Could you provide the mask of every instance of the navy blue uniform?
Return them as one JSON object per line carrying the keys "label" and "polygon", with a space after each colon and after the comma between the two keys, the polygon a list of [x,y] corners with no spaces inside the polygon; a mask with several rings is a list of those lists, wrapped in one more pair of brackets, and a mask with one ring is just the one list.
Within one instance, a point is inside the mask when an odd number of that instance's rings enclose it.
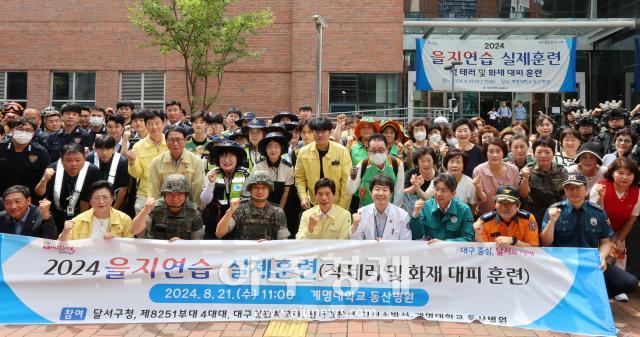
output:
{"label": "navy blue uniform", "polygon": [[89,132],[77,126],[70,134],[66,134],[63,128],[54,133],[49,136],[46,141],[46,146],[48,149],[51,160],[53,162],[57,161],[60,157],[60,152],[62,148],[65,144],[74,143],[80,144],[82,147],[91,148],[93,147],[93,143],[92,138]]}
{"label": "navy blue uniform", "polygon": [[[567,199],[549,206],[558,208],[562,211],[554,227],[554,240],[551,246],[558,247],[599,248],[599,240],[609,238],[615,233],[612,229],[606,212],[598,205],[587,201],[584,202],[580,209],[575,209]],[[608,264],[604,275],[607,291],[610,298],[623,293],[628,293],[634,291],[638,285],[638,279],[632,275],[612,264]],[[541,227],[544,232],[549,222],[548,209],[544,216]]]}

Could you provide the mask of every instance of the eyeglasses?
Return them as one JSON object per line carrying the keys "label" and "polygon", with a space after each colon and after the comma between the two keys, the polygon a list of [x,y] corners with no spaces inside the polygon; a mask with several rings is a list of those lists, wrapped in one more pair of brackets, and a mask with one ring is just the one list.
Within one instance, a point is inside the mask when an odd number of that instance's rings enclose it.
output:
{"label": "eyeglasses", "polygon": [[17,127],[13,129],[14,131],[31,132],[31,133],[36,132],[32,129],[25,129],[21,127]]}

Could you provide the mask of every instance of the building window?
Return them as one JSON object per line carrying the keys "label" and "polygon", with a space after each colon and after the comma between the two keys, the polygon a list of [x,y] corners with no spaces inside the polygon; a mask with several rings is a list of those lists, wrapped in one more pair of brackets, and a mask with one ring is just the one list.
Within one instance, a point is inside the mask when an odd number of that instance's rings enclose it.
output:
{"label": "building window", "polygon": [[120,91],[120,100],[130,100],[138,107],[150,109],[164,109],[165,77],[164,73],[154,72],[145,73],[139,72],[121,72]]}
{"label": "building window", "polygon": [[27,72],[0,72],[0,101],[7,102],[14,101],[19,103],[25,108],[27,101]]}
{"label": "building window", "polygon": [[[358,73],[336,73],[330,74],[329,95],[329,108],[331,113],[337,113],[351,111],[392,109],[398,107],[398,74],[382,73],[384,74]],[[372,111],[365,114],[377,114],[384,115],[383,111],[372,112]]]}
{"label": "building window", "polygon": [[91,106],[96,104],[95,103],[96,72],[54,72],[52,78],[52,105],[59,107],[66,103],[78,103]]}

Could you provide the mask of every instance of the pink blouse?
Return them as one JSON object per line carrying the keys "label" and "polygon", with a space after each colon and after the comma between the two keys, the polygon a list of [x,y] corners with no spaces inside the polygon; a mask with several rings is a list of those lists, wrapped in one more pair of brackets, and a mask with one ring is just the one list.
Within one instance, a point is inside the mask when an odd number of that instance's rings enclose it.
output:
{"label": "pink blouse", "polygon": [[502,177],[495,177],[489,168],[489,162],[484,162],[473,169],[473,178],[479,176],[482,181],[483,190],[488,198],[484,201],[478,201],[477,206],[479,216],[490,211],[495,208],[495,203],[493,199],[495,197],[497,190],[500,186],[509,185],[517,189],[519,184],[519,171],[517,167],[511,163],[505,162],[506,168],[506,174]]}

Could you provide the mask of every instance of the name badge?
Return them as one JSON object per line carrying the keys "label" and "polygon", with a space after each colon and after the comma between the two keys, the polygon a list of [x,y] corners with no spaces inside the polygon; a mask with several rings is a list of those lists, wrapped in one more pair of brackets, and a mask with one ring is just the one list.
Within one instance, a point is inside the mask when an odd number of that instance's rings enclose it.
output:
{"label": "name badge", "polygon": [[66,210],[67,216],[73,216],[74,214],[74,207],[72,206],[67,206]]}

